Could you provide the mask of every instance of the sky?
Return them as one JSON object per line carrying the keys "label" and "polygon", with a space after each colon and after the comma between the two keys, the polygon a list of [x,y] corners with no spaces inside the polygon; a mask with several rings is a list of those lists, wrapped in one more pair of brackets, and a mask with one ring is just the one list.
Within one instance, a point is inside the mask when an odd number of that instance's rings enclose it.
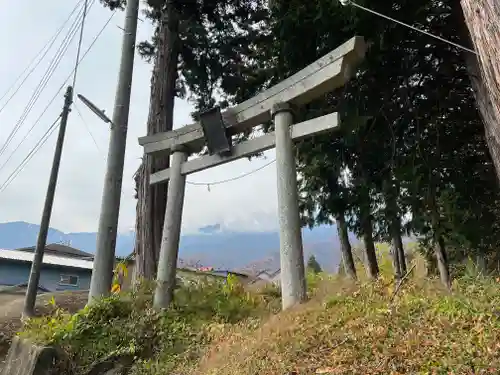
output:
{"label": "sky", "polygon": [[[15,126],[20,123],[19,130],[4,152],[0,154],[0,188],[60,114],[64,99],[64,83],[75,67],[78,33],[24,122],[20,121],[24,111],[70,26],[70,21],[41,63],[26,80],[17,93],[11,96],[19,84],[4,95],[32,60],[63,24],[79,0],[54,0],[42,2],[3,0],[3,7],[9,11],[0,13],[0,32],[4,59],[0,59],[0,130],[0,149]],[[65,232],[97,232],[109,139],[109,128],[76,98],[69,118],[50,226]],[[255,173],[232,182],[207,186],[187,185],[183,217],[183,232],[196,232],[198,228],[219,223],[227,229],[250,231],[268,230],[277,227],[277,203],[275,163]],[[112,117],[122,41],[123,13],[118,11],[79,66],[74,92],[83,94]],[[11,183],[0,192],[0,222],[17,221],[40,222],[57,135],[57,129]],[[136,53],[119,224],[119,230],[123,232],[133,229],[135,223],[134,174],[140,162],[142,150],[137,141],[138,137],[145,135],[149,101],[151,66]],[[268,151],[263,158],[250,161],[244,159],[188,176],[188,182],[214,182],[238,177],[259,168],[274,158],[274,151]],[[112,13],[96,0],[87,17],[82,48],[82,53],[87,50]],[[190,116],[193,106],[186,100],[177,100],[174,115],[174,128],[193,123]],[[138,23],[137,42],[150,38],[153,28],[141,15],[142,21]],[[36,122],[53,97],[56,97],[38,122]],[[24,138],[33,125],[33,130]]]}

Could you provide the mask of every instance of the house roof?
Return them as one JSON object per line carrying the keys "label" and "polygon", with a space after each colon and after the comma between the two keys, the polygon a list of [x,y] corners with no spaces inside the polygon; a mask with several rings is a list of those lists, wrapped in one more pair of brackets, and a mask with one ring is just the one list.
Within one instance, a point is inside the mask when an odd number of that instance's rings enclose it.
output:
{"label": "house roof", "polygon": [[277,276],[280,272],[280,269],[278,269],[274,271],[265,270],[258,272],[256,276],[258,277],[263,274],[265,274],[269,277],[273,277]]}
{"label": "house roof", "polygon": [[[76,268],[83,269],[93,269],[93,261],[89,260],[82,259],[76,258],[71,258],[47,254],[45,254],[43,258],[43,264],[57,266]],[[16,261],[27,262],[32,262],[35,254],[27,251],[11,250],[0,249],[0,259]]]}
{"label": "house roof", "polygon": [[243,277],[248,278],[252,276],[247,273],[239,272],[238,271],[226,270],[213,270],[208,272],[208,273],[221,274],[219,273],[231,274],[235,276]]}
{"label": "house roof", "polygon": [[[50,251],[51,252],[56,253],[61,256],[71,257],[78,258],[93,258],[95,255],[80,250],[63,244],[53,243],[54,244],[49,244],[45,246],[46,251]],[[33,247],[28,247],[16,249],[17,251],[30,252],[34,252],[36,246],[31,246]]]}

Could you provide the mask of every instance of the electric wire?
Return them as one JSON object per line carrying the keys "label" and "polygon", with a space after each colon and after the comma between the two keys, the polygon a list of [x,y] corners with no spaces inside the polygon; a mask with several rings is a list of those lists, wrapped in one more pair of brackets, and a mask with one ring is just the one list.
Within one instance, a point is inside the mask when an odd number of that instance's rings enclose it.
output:
{"label": "electric wire", "polygon": [[19,119],[7,138],[0,151],[0,156],[2,156],[23,124],[45,88],[67,50],[71,41],[73,38],[76,31],[74,26],[77,25],[78,18],[77,18],[64,38],[55,54],[50,62],[48,67],[34,91],[22,113]]}
{"label": "electric wire", "polygon": [[4,182],[0,187],[0,193],[4,191],[23,169],[26,165],[32,158],[40,149],[46,142],[54,131],[58,126],[59,120],[61,116],[60,114],[53,123],[52,123],[44,134],[35,145],[28,154],[23,160],[7,178]]}
{"label": "electric wire", "polygon": [[384,18],[388,20],[396,23],[413,30],[426,35],[463,50],[474,54],[478,54],[474,50],[449,40],[426,31],[393,18],[358,4],[353,1],[349,0],[340,0],[340,3],[344,6],[351,5],[365,11],[373,14],[379,17]]}
{"label": "electric wire", "polygon": [[34,91],[14,129],[11,132],[6,142],[0,151],[0,156],[2,155],[5,149],[11,141],[13,137],[17,132],[22,124],[29,113],[32,107],[45,87],[59,63],[62,53],[66,52],[69,39],[75,31],[74,30],[76,24],[77,26],[78,16],[77,19],[73,21],[69,31],[61,43],[57,51],[50,62],[48,67]]}
{"label": "electric wire", "polygon": [[[3,155],[17,133],[22,126],[47,85],[68,49],[76,33],[83,16],[84,9],[82,9],[73,23],[54,56],[51,61],[44,75],[36,88],[24,110],[20,118],[14,127],[0,150],[0,157]],[[33,128],[33,126],[24,137],[26,138]],[[91,6],[94,4],[95,0],[93,0]]]}
{"label": "electric wire", "polygon": [[[79,64],[81,64],[90,51],[111,21],[113,17],[116,13],[114,10],[108,19],[100,30],[96,35],[93,40],[80,59]],[[37,124],[60,93],[73,74],[73,69],[51,99],[45,108],[35,122],[35,126]],[[39,149],[35,150],[33,148],[28,155],[32,155],[28,159],[21,168],[17,167],[18,171],[15,175],[9,176],[9,179],[0,185],[0,192],[4,191],[12,182],[22,170],[22,169],[27,163],[36,153]],[[56,129],[51,124],[52,132]],[[50,131],[50,127],[46,133],[46,134]],[[58,121],[60,116],[59,116],[57,120]]]}
{"label": "electric wire", "polygon": [[[0,98],[0,103],[15,86],[22,77],[28,72],[26,76],[24,77],[15,90],[3,105],[0,109],[0,114],[22,87],[26,81],[31,75],[35,69],[39,66],[57,39],[64,28],[80,5],[84,0],[80,0],[63,23],[56,32],[45,44],[37,53],[19,76],[15,80],[11,85],[4,93]],[[38,60],[32,68],[32,64],[38,59]]]}
{"label": "electric wire", "polygon": [[91,130],[84,118],[76,103],[73,103],[73,105],[77,113],[88,133],[92,139],[94,144],[96,148],[100,154],[104,155],[97,142],[91,131]]}
{"label": "electric wire", "polygon": [[238,180],[246,177],[264,169],[265,168],[276,162],[276,159],[274,159],[261,166],[260,167],[238,176],[233,177],[228,179],[210,182],[198,182],[186,181],[186,183],[191,185],[198,186],[206,186],[209,188],[214,185],[218,185]]}
{"label": "electric wire", "polygon": [[68,49],[70,44],[76,33],[80,20],[82,17],[82,11],[80,11],[76,19],[73,23],[50,63],[48,68],[31,97],[20,118],[1,149],[0,150],[0,156],[2,156],[8,146],[23,124],[39,98],[58,66],[62,58]]}
{"label": "electric wire", "polygon": [[73,91],[74,93],[76,82],[77,74],[80,56],[82,43],[83,39],[85,23],[88,10],[88,0],[84,0],[83,11],[83,19],[82,17],[80,32],[76,56],[74,74],[72,87],[73,85]]}
{"label": "electric wire", "polygon": [[[342,5],[352,5],[358,8],[401,25],[441,41],[471,53],[476,54],[475,51],[466,47],[413,26],[400,21],[393,18],[360,5],[352,1],[341,1]],[[242,175],[223,180],[208,182],[198,182],[188,181],[185,183],[196,186],[210,186],[222,184],[238,180],[253,174],[269,166],[277,160],[274,159],[258,168]],[[72,82],[76,82],[76,75],[79,62],[79,55],[86,13],[87,0],[86,0],[84,5],[83,18],[77,55],[76,65],[73,71],[74,77]],[[85,125],[97,148],[99,151],[99,147],[95,139],[87,126],[79,110],[75,107]],[[6,188],[4,183],[0,188],[0,193]],[[46,133],[47,134],[51,130],[55,129],[53,124]],[[34,155],[31,151],[29,155]],[[46,141],[46,137],[42,144]]]}
{"label": "electric wire", "polygon": [[[85,25],[87,9],[88,4],[88,0],[85,0],[84,7],[84,14],[81,25],[78,45],[75,64],[72,87],[73,85],[73,94],[75,91],[77,74],[80,57]],[[81,112],[76,104],[77,103],[73,103],[78,115],[91,138],[99,153],[102,154],[102,152],[96,141],[95,137],[94,137],[90,128],[81,113]]]}

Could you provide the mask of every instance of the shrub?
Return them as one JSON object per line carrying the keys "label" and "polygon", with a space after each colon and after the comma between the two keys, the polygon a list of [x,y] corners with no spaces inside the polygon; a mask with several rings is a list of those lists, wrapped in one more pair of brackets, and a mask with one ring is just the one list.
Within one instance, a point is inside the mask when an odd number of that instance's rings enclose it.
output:
{"label": "shrub", "polygon": [[234,276],[229,276],[225,282],[202,280],[180,288],[175,293],[175,301],[169,309],[164,311],[155,311],[152,307],[152,284],[140,285],[135,292],[118,294],[99,300],[74,315],[66,314],[56,308],[51,316],[31,319],[27,323],[24,330],[20,335],[46,345],[54,345],[62,348],[69,358],[75,373],[85,373],[94,364],[110,358],[132,358],[135,363],[133,371],[137,374],[153,374],[167,371],[171,366],[182,358],[189,361],[200,356],[203,349],[212,339],[208,329],[215,324],[233,324],[252,317],[258,317],[269,310],[269,301],[247,292]]}

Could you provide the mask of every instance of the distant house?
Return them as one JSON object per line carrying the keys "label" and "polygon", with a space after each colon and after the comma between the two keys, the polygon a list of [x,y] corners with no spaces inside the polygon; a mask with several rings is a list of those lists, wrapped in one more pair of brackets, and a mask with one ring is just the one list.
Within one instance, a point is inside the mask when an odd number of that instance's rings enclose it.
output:
{"label": "distant house", "polygon": [[256,274],[256,279],[259,280],[263,280],[274,284],[279,286],[280,284],[280,269],[277,270],[273,272],[271,272],[267,270],[262,271]]}
{"label": "distant house", "polygon": [[[50,244],[45,247],[44,255],[52,255],[64,257],[69,258],[73,258],[93,260],[94,255],[66,245],[57,243],[53,243],[55,244]],[[16,249],[18,251],[29,252],[33,253],[35,250],[35,246],[31,246],[33,247],[28,247]]]}
{"label": "distant house", "polygon": [[198,271],[205,272],[210,272],[214,270],[214,268],[209,266],[205,266],[197,268]]}
{"label": "distant house", "polygon": [[250,280],[250,275],[244,273],[232,271],[230,270],[213,270],[206,272],[211,275],[218,276],[226,278],[230,275],[236,276],[240,281],[244,283]]}
{"label": "distant house", "polygon": [[[243,284],[251,281],[251,276],[245,273],[236,272],[228,270],[216,270],[212,267],[193,267],[178,265],[177,272],[177,279],[179,283],[187,284],[193,281],[207,278],[211,279],[224,281],[229,274],[236,276]],[[135,269],[135,258],[133,254],[131,254],[124,259],[127,269],[127,276],[123,279],[122,290],[128,290],[131,288],[134,277]]]}
{"label": "distant house", "polygon": [[[85,290],[89,289],[93,265],[93,255],[65,245],[57,244],[48,244],[45,251],[41,270],[39,286],[40,290],[52,291],[79,290]],[[4,287],[9,286],[14,286],[25,285],[28,281],[34,254],[34,247],[12,250],[8,250],[0,249],[0,286]]]}

